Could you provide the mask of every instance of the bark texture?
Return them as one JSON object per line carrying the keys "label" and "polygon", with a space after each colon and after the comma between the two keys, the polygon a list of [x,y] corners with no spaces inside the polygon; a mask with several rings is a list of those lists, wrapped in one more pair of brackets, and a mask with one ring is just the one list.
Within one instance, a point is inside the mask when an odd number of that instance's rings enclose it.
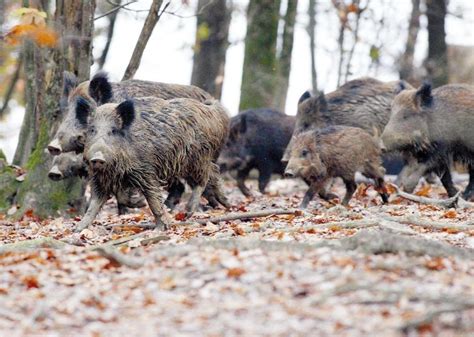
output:
{"label": "bark texture", "polygon": [[261,107],[272,107],[274,102],[273,95],[275,91],[276,83],[277,66],[276,49],[278,30],[280,0],[251,0],[248,7],[247,20],[247,32],[245,40],[245,48],[243,72],[241,89],[240,110]]}
{"label": "bark texture", "polygon": [[198,11],[196,35],[195,41],[194,60],[191,80],[191,84],[199,87],[205,90],[218,99],[221,97],[225,66],[226,52],[228,45],[228,36],[231,13],[226,0],[199,0],[198,5]]}
{"label": "bark texture", "polygon": [[406,44],[405,51],[401,57],[399,74],[401,79],[405,80],[411,83],[413,83],[414,76],[413,71],[413,66],[415,47],[420,25],[419,16],[420,18],[420,0],[412,0],[412,10],[409,23],[408,30],[408,35]]}
{"label": "bark texture", "polygon": [[446,38],[445,23],[445,19],[447,12],[447,7],[446,0],[426,0],[426,13],[428,20],[428,56],[425,62],[428,78],[432,83],[435,88],[448,83],[448,64]]}

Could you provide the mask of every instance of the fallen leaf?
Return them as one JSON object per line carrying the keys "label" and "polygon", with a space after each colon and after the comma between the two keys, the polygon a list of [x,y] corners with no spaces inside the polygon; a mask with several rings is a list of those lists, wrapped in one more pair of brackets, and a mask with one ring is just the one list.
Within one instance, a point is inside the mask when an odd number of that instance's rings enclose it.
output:
{"label": "fallen leaf", "polygon": [[439,257],[434,258],[430,259],[429,260],[425,262],[425,266],[427,269],[439,271],[445,269],[446,266],[445,266],[443,258]]}
{"label": "fallen leaf", "polygon": [[432,190],[431,186],[427,184],[426,184],[420,188],[416,193],[415,191],[415,195],[419,196],[428,197],[430,194]]}
{"label": "fallen leaf", "polygon": [[186,218],[186,213],[184,212],[178,212],[175,216],[175,220],[180,221],[184,221]]}
{"label": "fallen leaf", "polygon": [[246,272],[244,269],[236,267],[237,268],[231,268],[227,270],[227,276],[231,278],[238,278]]}
{"label": "fallen leaf", "polygon": [[32,275],[28,275],[24,277],[23,278],[22,280],[28,289],[35,288],[39,288],[40,286],[39,282],[36,277],[37,276]]}
{"label": "fallen leaf", "polygon": [[443,216],[444,218],[448,218],[453,219],[457,217],[457,213],[455,209],[450,209],[444,213]]}

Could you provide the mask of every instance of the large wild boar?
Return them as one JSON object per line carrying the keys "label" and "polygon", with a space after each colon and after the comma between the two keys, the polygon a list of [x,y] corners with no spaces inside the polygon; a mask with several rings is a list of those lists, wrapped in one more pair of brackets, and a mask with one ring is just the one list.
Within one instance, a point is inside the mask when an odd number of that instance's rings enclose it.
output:
{"label": "large wild boar", "polygon": [[[49,178],[54,181],[59,181],[73,177],[88,178],[89,175],[87,166],[83,159],[83,154],[76,154],[72,152],[67,153],[63,153],[53,158],[52,166],[48,174]],[[118,190],[115,196],[117,201],[118,213],[119,215],[127,213],[127,208],[140,208],[146,206],[145,198],[135,188],[129,188],[125,190]]]}
{"label": "large wild boar", "polygon": [[262,108],[246,110],[231,118],[229,138],[224,148],[221,152],[218,162],[222,172],[233,170],[237,170],[237,184],[241,192],[246,196],[250,196],[251,193],[244,183],[251,170],[255,169],[259,172],[258,183],[259,192],[264,193],[272,174],[283,174],[285,166],[281,160],[284,151],[291,137],[295,121],[295,117],[286,115],[276,110]]}
{"label": "large wild boar", "polygon": [[130,98],[151,96],[164,99],[181,98],[192,98],[202,102],[213,98],[207,92],[195,86],[171,84],[137,80],[129,80],[116,83],[110,82],[106,74],[102,72],[98,73],[89,81],[78,83],[77,79],[72,73],[66,72],[64,74],[63,94],[60,101],[61,110],[63,115],[63,119],[55,136],[48,146],[48,150],[52,155],[56,155],[62,152],[67,152],[74,151],[78,153],[83,152],[86,137],[87,123],[80,123],[75,119],[76,99],[81,98],[86,100],[91,104],[101,105],[107,103],[120,102]]}
{"label": "large wild boar", "polygon": [[469,166],[470,181],[464,192],[464,198],[472,198],[474,194],[474,135],[473,131],[474,123],[474,86],[456,84],[446,85],[433,90],[429,84],[423,84],[420,88],[402,91],[394,100],[392,106],[392,115],[382,135],[382,141],[387,150],[396,150],[410,153],[426,166],[434,169],[441,175],[441,179],[450,197],[458,192],[450,179],[449,171],[451,160],[463,161]]}
{"label": "large wild boar", "polygon": [[[79,123],[84,123],[91,114],[94,116],[88,125],[88,131],[84,154],[92,172],[91,181],[93,192],[90,205],[77,230],[80,230],[90,225],[109,195],[118,189],[130,186],[139,189],[144,195],[155,218],[157,226],[167,229],[167,219],[162,203],[163,188],[177,179],[183,179],[192,187],[192,193],[186,208],[190,213],[195,210],[208,181],[214,179],[218,180],[218,167],[214,162],[228,135],[229,119],[220,103],[214,100],[203,103],[193,99],[175,99],[166,101],[158,98],[148,97],[125,101],[119,104],[110,103],[97,107],[95,113],[90,112],[93,107],[84,98],[77,101],[76,117]],[[214,181],[209,184],[219,183]]]}
{"label": "large wild boar", "polygon": [[[367,77],[349,81],[334,91],[326,95],[322,94],[312,96],[310,92],[306,92],[299,98],[295,126],[292,139],[300,133],[308,130],[333,125],[341,125],[357,127],[361,128],[372,134],[375,132],[379,135],[381,134],[390,117],[390,106],[395,96],[401,91],[411,87],[406,81],[383,82],[372,78]],[[292,144],[291,140],[282,160],[288,161]]]}
{"label": "large wild boar", "polygon": [[385,204],[388,200],[388,196],[384,186],[384,169],[381,162],[381,151],[376,140],[367,132],[359,128],[343,126],[330,126],[325,128],[312,130],[301,133],[296,136],[291,150],[288,164],[284,174],[289,177],[294,177],[298,176],[303,178],[311,184],[301,204],[301,208],[306,208],[316,193],[325,187],[326,180],[337,177],[341,177],[346,185],[346,193],[342,201],[342,205],[347,205],[356,189],[355,174],[357,170],[367,177],[374,179],[376,188]]}
{"label": "large wild boar", "polygon": [[[76,117],[76,101],[80,98],[86,101],[92,106],[104,104],[110,102],[119,102],[130,98],[150,96],[165,99],[180,98],[191,98],[203,102],[213,98],[207,92],[195,86],[171,84],[137,80],[130,80],[114,83],[109,81],[106,73],[101,72],[96,74],[91,80],[78,84],[77,78],[69,72],[64,72],[63,94],[61,98],[61,110],[64,116],[55,137],[48,146],[49,151],[53,156],[63,152],[75,151],[77,153],[83,153],[88,123],[87,119],[79,122]],[[210,206],[215,207],[221,204],[229,208],[229,203],[223,198],[215,179],[211,179],[210,184],[206,189],[205,194]],[[169,194],[165,204],[172,209],[178,203],[184,190],[184,184],[177,180],[168,187]]]}

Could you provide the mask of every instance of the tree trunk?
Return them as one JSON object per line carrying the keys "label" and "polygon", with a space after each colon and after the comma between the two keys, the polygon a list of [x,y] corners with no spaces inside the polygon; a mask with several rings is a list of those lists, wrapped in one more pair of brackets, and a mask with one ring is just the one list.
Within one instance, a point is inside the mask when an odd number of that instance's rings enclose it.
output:
{"label": "tree trunk", "polygon": [[414,78],[413,69],[414,55],[416,42],[420,26],[419,18],[420,16],[420,0],[412,0],[412,10],[409,23],[408,30],[408,35],[404,54],[401,57],[399,74],[401,79],[406,80],[409,82],[413,83]]}
{"label": "tree trunk", "polygon": [[309,4],[308,13],[309,17],[308,32],[310,40],[310,44],[311,66],[311,77],[312,89],[315,94],[318,90],[317,80],[316,57],[316,0],[309,0]]}
{"label": "tree trunk", "polygon": [[[60,211],[72,208],[79,209],[83,198],[83,183],[78,179],[66,180],[58,183],[49,180],[47,176],[51,163],[51,157],[44,150],[59,126],[59,99],[62,93],[62,83],[63,71],[68,70],[74,72],[82,81],[90,78],[90,66],[92,53],[93,19],[96,1],[56,0],[56,9],[54,20],[56,32],[60,34],[59,46],[52,50],[42,49],[31,43],[26,43],[24,51],[24,62],[27,87],[27,97],[24,121],[15,158],[23,164],[27,171],[26,179],[21,183],[14,182],[18,187],[13,202],[20,206],[20,210],[14,215],[21,216],[26,210],[31,210],[40,217],[55,215]],[[11,198],[12,194],[6,197]]]}
{"label": "tree trunk", "polygon": [[159,10],[164,0],[153,0],[148,14],[141,32],[130,61],[123,76],[122,80],[132,79],[139,67],[144,50],[153,31],[160,17]]}
{"label": "tree trunk", "polygon": [[272,107],[274,102],[273,97],[275,92],[277,72],[276,47],[278,31],[280,0],[250,0],[247,16],[247,32],[245,40],[245,51],[241,89],[240,105],[239,110],[261,107]]}
{"label": "tree trunk", "polygon": [[429,80],[431,81],[434,87],[437,87],[448,83],[448,68],[447,51],[445,25],[445,19],[447,11],[447,7],[446,0],[426,0],[428,24],[428,56],[425,65],[428,75]]}
{"label": "tree trunk", "polygon": [[[108,20],[109,22],[107,28],[107,34],[106,43],[99,59],[98,62],[99,69],[101,69],[102,70],[106,62],[111,43],[113,38],[117,16],[120,10],[116,10],[116,11],[108,15]],[[120,6],[123,0],[119,0],[115,2],[116,6]]]}
{"label": "tree trunk", "polygon": [[200,87],[208,92],[216,98],[220,99],[223,85],[226,54],[228,43],[228,36],[231,13],[229,8],[227,7],[226,0],[199,0],[196,33],[193,68],[191,80],[191,84]]}
{"label": "tree trunk", "polygon": [[284,19],[284,26],[282,42],[282,49],[278,61],[279,75],[275,95],[275,104],[281,111],[285,111],[286,101],[289,83],[289,78],[291,70],[291,60],[294,38],[294,32],[297,10],[298,0],[288,0],[286,13]]}

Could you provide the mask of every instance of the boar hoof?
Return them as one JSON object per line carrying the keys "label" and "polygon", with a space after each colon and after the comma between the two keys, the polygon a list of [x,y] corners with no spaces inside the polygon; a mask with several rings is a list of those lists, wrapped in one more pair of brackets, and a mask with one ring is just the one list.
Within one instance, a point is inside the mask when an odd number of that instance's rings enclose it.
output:
{"label": "boar hoof", "polygon": [[80,232],[88,227],[89,227],[90,223],[86,222],[88,221],[81,220],[77,225],[75,229],[74,230],[75,233],[80,233]]}
{"label": "boar hoof", "polygon": [[161,219],[157,219],[155,223],[157,229],[162,230],[160,231],[165,231],[169,229],[169,225],[164,221]]}
{"label": "boar hoof", "polygon": [[474,190],[467,190],[463,192],[462,197],[463,199],[467,201],[472,201],[470,200],[474,199]]}

